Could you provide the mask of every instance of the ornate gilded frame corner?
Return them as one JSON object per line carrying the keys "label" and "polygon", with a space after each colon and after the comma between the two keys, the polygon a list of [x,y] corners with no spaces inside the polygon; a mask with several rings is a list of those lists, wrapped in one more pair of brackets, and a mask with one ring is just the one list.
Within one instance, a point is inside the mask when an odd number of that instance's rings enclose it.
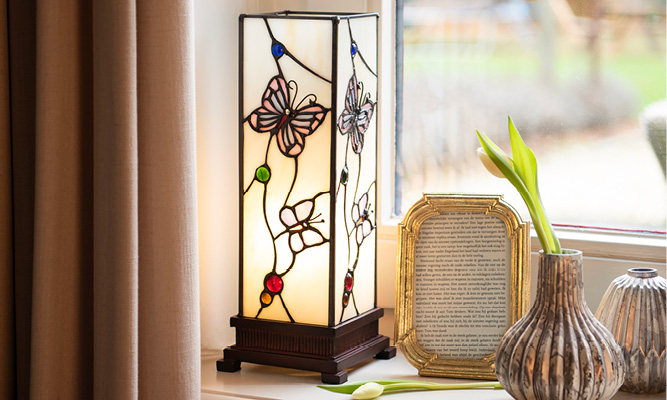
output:
{"label": "ornate gilded frame corner", "polygon": [[395,342],[402,350],[408,361],[419,370],[419,375],[428,376],[476,379],[496,379],[495,368],[495,352],[480,359],[461,359],[447,358],[424,350],[419,343],[414,323],[415,251],[422,224],[428,219],[446,212],[477,212],[497,217],[504,222],[511,245],[510,297],[509,314],[510,326],[519,320],[527,311],[529,307],[530,273],[530,238],[529,223],[523,221],[516,211],[498,195],[442,194],[424,194],[422,198],[411,207],[398,227],[397,284],[396,289]]}

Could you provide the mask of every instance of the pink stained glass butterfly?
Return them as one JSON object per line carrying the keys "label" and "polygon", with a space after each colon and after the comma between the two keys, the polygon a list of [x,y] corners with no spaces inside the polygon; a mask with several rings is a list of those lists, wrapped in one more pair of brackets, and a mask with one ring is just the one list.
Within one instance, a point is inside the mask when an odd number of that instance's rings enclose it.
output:
{"label": "pink stained glass butterfly", "polygon": [[[304,149],[306,136],[310,135],[320,126],[329,110],[313,100],[314,95],[305,96],[298,105],[294,106],[289,90],[295,82],[291,81],[288,83],[280,74],[270,79],[262,98],[262,105],[253,111],[248,118],[251,129],[261,133],[268,132],[276,134],[279,150],[287,157],[297,157]],[[307,98],[307,104],[303,105]]]}
{"label": "pink stained glass butterfly", "polygon": [[364,134],[368,128],[374,111],[375,104],[371,101],[369,92],[362,96],[362,92],[363,84],[357,81],[356,75],[353,74],[348,83],[345,101],[345,107],[338,119],[337,125],[342,135],[350,134],[353,151],[358,154],[362,151],[364,142]]}
{"label": "pink stained glass butterfly", "polygon": [[321,245],[327,241],[318,229],[310,224],[323,221],[314,221],[313,215],[314,207],[314,199],[309,199],[300,201],[293,206],[284,206],[280,211],[279,215],[281,223],[286,227],[289,234],[288,240],[290,248],[294,253],[298,253],[310,247]]}
{"label": "pink stained glass butterfly", "polygon": [[356,229],[356,239],[358,244],[361,244],[364,238],[370,234],[373,228],[373,224],[371,223],[368,199],[368,193],[364,193],[360,198],[359,201],[353,204],[351,212],[353,221]]}

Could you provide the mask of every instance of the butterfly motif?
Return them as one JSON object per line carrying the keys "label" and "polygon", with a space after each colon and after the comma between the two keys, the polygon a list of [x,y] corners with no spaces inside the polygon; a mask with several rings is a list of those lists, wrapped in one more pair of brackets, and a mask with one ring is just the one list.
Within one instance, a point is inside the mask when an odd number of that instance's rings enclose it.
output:
{"label": "butterfly motif", "polygon": [[368,128],[374,111],[375,104],[371,101],[369,92],[361,96],[363,84],[357,81],[356,75],[353,74],[348,83],[345,101],[345,107],[338,119],[337,125],[342,135],[350,134],[352,141],[352,148],[355,153],[359,154],[362,150],[364,142],[364,134]]}
{"label": "butterfly motif", "polygon": [[370,213],[368,199],[368,194],[366,191],[360,198],[358,202],[353,203],[351,212],[356,231],[356,240],[359,245],[363,242],[364,238],[368,236],[374,228],[370,218]]}
{"label": "butterfly motif", "polygon": [[[306,136],[310,135],[320,126],[329,110],[313,100],[314,95],[308,95],[295,106],[291,98],[289,89],[292,88],[292,84],[296,85],[295,81],[286,82],[282,75],[276,75],[270,80],[262,97],[262,105],[253,111],[248,117],[248,121],[252,129],[260,133],[269,132],[277,135],[278,148],[287,157],[297,157],[304,149]],[[302,104],[308,99],[307,105]]]}
{"label": "butterfly motif", "polygon": [[288,242],[291,249],[294,253],[298,253],[308,248],[322,244],[327,241],[318,229],[312,226],[312,223],[323,222],[323,220],[317,221],[313,221],[320,216],[313,217],[314,205],[314,199],[307,199],[299,202],[292,206],[283,206],[280,211],[279,216],[281,223],[285,226],[289,236]]}

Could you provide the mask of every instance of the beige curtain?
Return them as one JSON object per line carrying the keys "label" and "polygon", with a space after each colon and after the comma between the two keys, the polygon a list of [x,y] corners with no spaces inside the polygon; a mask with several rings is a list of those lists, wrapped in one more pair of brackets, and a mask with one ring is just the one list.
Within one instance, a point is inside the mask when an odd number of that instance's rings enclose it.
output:
{"label": "beige curtain", "polygon": [[200,398],[200,353],[196,204],[193,4],[187,0],[2,0],[0,10],[0,398],[75,399],[177,399]]}

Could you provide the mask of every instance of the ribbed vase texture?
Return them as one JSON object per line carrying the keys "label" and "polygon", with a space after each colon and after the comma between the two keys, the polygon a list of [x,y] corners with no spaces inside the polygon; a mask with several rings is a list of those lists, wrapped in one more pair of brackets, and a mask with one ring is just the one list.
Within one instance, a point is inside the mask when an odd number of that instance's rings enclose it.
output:
{"label": "ribbed vase texture", "polygon": [[596,313],[596,317],[610,330],[621,347],[625,358],[626,376],[621,390],[638,393],[659,393],[666,390],[666,341],[665,332],[667,280],[659,276],[656,269],[648,268],[633,268],[625,275],[618,277],[610,284]]}
{"label": "ribbed vase texture", "polygon": [[619,390],[624,378],[624,368],[623,353],[611,334],[594,316],[584,300],[582,273],[582,252],[573,250],[565,250],[565,254],[547,254],[540,252],[536,299],[528,313],[507,331],[500,343],[496,355],[496,371],[498,379],[508,393],[517,399],[548,399],[552,400],[585,399],[609,399]]}

